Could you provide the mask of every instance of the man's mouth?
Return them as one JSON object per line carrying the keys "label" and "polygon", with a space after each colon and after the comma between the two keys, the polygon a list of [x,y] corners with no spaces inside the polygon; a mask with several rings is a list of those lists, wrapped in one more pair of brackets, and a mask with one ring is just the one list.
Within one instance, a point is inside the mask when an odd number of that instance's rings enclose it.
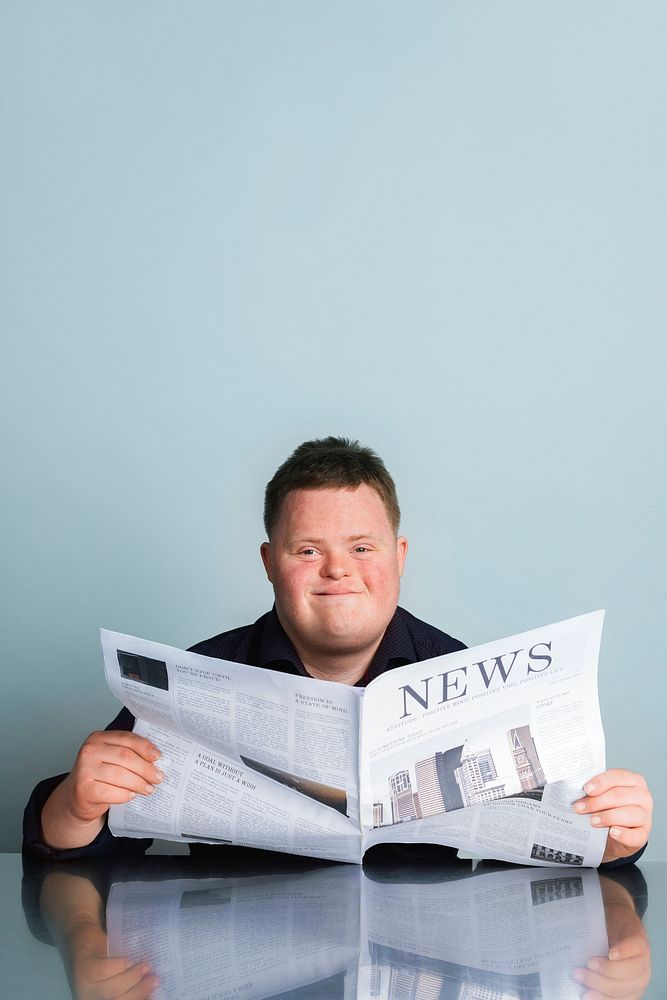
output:
{"label": "man's mouth", "polygon": [[328,597],[332,597],[353,596],[358,595],[362,592],[356,591],[347,591],[321,591],[313,592],[315,596]]}

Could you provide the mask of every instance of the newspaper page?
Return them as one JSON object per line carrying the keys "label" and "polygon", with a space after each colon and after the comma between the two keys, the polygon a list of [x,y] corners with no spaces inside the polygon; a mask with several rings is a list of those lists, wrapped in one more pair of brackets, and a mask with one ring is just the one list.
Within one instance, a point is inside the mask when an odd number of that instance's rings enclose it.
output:
{"label": "newspaper page", "polygon": [[135,732],[151,740],[161,750],[159,765],[165,776],[153,794],[110,809],[109,826],[114,835],[134,837],[156,836],[167,840],[229,843],[358,863],[361,859],[358,778],[358,746],[360,691],[353,687],[293,676],[203,656],[103,629],[101,635],[107,682],[114,695],[136,716]]}
{"label": "newspaper page", "polygon": [[586,869],[556,868],[549,871],[522,868],[433,882],[375,882],[364,876],[362,883],[361,943],[359,997],[478,997],[499,998],[538,997],[542,1000],[578,1000],[582,988],[571,978],[572,969],[585,966],[592,956],[607,954],[608,946],[604,908],[598,872]]}
{"label": "newspaper page", "polygon": [[157,990],[150,995],[155,1000],[206,1000],[237,997],[256,1000],[302,989],[309,996],[336,996],[344,1000],[355,1000],[359,945],[359,867],[339,866],[298,874],[210,879],[189,879],[114,884],[108,897],[106,916],[109,957],[128,957],[134,962],[148,961],[160,980]]}
{"label": "newspaper page", "polygon": [[604,612],[599,611],[487,644],[392,670],[373,681],[366,690],[363,704],[361,743],[361,810],[364,850],[381,841],[442,843],[476,855],[532,865],[598,866],[604,851],[607,831],[592,829],[588,817],[573,813],[572,803],[583,794],[583,782],[605,768],[604,739],[597,695],[597,666]]}

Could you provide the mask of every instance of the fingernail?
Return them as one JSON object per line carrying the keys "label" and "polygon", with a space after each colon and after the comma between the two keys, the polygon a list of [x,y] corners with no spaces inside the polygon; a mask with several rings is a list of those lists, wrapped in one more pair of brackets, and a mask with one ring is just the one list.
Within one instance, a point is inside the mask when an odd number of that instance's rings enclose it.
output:
{"label": "fingernail", "polygon": [[613,828],[610,828],[610,834],[613,839],[617,839],[620,837],[621,833],[620,828],[615,827],[611,827]]}
{"label": "fingernail", "polygon": [[579,968],[572,970],[571,974],[573,979],[574,979],[578,982],[582,982],[585,976],[585,970]]}
{"label": "fingernail", "polygon": [[161,781],[164,779],[164,775],[162,771],[156,768],[155,771],[156,779],[157,781]]}
{"label": "fingernail", "polygon": [[621,956],[620,957],[620,952],[616,949],[611,949],[609,952],[609,959],[613,961],[614,960],[618,960]]}
{"label": "fingernail", "polygon": [[153,748],[152,755],[153,759],[157,759],[161,756],[160,752],[157,748]]}
{"label": "fingernail", "polygon": [[586,807],[585,805],[586,804],[581,801],[577,801],[574,805],[573,809],[579,813],[585,812],[584,811]]}
{"label": "fingernail", "polygon": [[145,791],[148,795],[149,794],[153,793],[155,789],[153,785],[147,783],[146,785],[145,783]]}
{"label": "fingernail", "polygon": [[587,963],[588,968],[593,971],[598,971],[600,968],[600,961],[596,958],[591,958]]}
{"label": "fingernail", "polygon": [[595,784],[591,782],[584,784],[584,790],[587,794],[591,794],[595,792],[596,788]]}
{"label": "fingernail", "polygon": [[592,816],[590,820],[592,826],[600,826],[602,822],[601,818],[598,816]]}

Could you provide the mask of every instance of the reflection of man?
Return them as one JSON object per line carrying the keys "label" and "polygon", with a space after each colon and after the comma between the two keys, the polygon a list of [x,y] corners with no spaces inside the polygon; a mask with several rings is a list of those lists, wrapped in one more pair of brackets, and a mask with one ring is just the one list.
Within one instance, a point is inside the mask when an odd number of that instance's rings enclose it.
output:
{"label": "reflection of man", "polygon": [[[398,534],[400,512],[394,483],[381,460],[371,451],[345,439],[331,438],[303,443],[278,470],[265,491],[265,525],[269,540],[261,545],[261,557],[275,593],[275,608],[252,625],[229,631],[192,647],[198,653],[281,671],[362,686],[388,669],[464,648],[463,644],[398,607],[399,586],[407,551],[407,540]],[[91,734],[80,749],[71,774],[40,783],[27,807],[24,834],[27,847],[50,856],[68,856],[71,850],[99,853],[120,847],[105,826],[109,805],[152,793],[163,776],[155,764],[160,752],[146,740],[130,732],[134,719],[125,709],[106,731]],[[609,771],[589,781],[586,797],[574,807],[590,814],[592,824],[611,828],[604,861],[627,857],[645,845],[651,825],[651,798],[643,778],[627,771]],[[145,848],[145,842],[127,842],[128,849]]]}
{"label": "reflection of man", "polygon": [[44,877],[39,898],[39,909],[50,938],[61,951],[73,996],[77,1000],[91,1000],[95,998],[146,1000],[154,994],[160,982],[148,961],[134,962],[126,956],[109,956],[107,937],[102,918],[106,901],[102,899],[92,879],[80,874],[72,874],[67,868],[49,871]]}
{"label": "reflection of man", "polygon": [[[241,961],[251,977],[253,956],[261,971],[267,967],[265,950],[248,953],[246,936],[237,932],[246,908],[255,923],[263,918],[264,939],[282,942],[285,971],[303,983],[303,956],[331,946],[331,930],[321,920],[299,921],[292,941],[285,927],[286,897],[301,897],[300,914],[310,902],[317,913],[341,913],[341,897],[346,897],[348,918],[359,912],[358,882],[333,883],[327,870],[293,873],[295,893],[290,892],[290,880],[276,873],[257,877],[256,865],[243,872],[243,863],[231,848],[234,862],[221,868],[219,858],[196,870],[177,858],[169,859],[169,868],[124,863],[59,865],[24,864],[22,898],[27,923],[36,940],[59,947],[75,1000],[122,997],[126,1000],[145,1000],[156,992],[159,974],[168,983],[175,963],[191,957],[191,941],[216,937],[218,950],[208,949],[197,969],[209,973],[207,995],[223,995],[231,966],[239,967],[235,947],[243,949]],[[599,876],[609,948],[606,954],[591,956],[586,967],[572,970],[571,935],[580,933],[581,903],[588,893],[580,877],[535,878],[528,896],[516,889],[527,889],[526,881],[505,882],[507,872],[495,869],[501,881],[494,886],[494,866],[478,865],[475,871],[462,872],[461,865],[443,865],[439,860],[428,867],[365,867],[364,892],[376,903],[366,908],[370,918],[368,938],[372,958],[379,960],[379,971],[396,969],[403,983],[428,982],[428,991],[402,989],[401,995],[469,996],[478,982],[478,996],[528,996],[530,983],[539,983],[539,976],[525,972],[511,976],[513,944],[509,941],[503,955],[505,972],[490,973],[498,956],[489,937],[488,907],[475,908],[474,900],[492,894],[496,912],[521,910],[520,898],[533,910],[536,954],[547,955],[551,981],[570,975],[594,996],[640,1000],[651,979],[651,944],[641,920],[647,904],[648,887],[640,870],[632,865]],[[378,943],[392,940],[396,924],[395,905],[384,905],[383,888],[392,903],[400,894],[418,895],[427,872],[430,925],[428,955]],[[435,953],[433,928],[452,924],[450,885],[458,892],[462,907],[470,903],[469,939],[479,942],[480,953],[488,959],[484,970],[447,961],[452,946],[446,933],[439,935]],[[141,897],[125,896],[123,926],[133,959],[118,957],[118,941],[108,942],[103,920],[111,885],[117,885],[123,898],[123,883],[134,883],[142,881]],[[337,977],[313,982],[309,995],[344,997],[344,983]],[[172,914],[170,945],[165,949],[164,927],[147,936],[142,931],[164,912]],[[540,912],[555,902],[559,912],[559,954],[553,954],[553,926]],[[583,907],[594,927],[598,925],[593,878],[589,883],[592,907]],[[353,947],[349,954],[348,976],[357,972]],[[234,922],[229,919],[229,900],[237,893]],[[231,955],[230,962],[213,964],[221,951]],[[312,974],[322,975],[327,965],[312,963]],[[188,935],[179,934],[179,920],[187,920]],[[261,919],[257,912],[257,898],[263,899]],[[290,945],[297,945],[298,955],[290,954]],[[246,890],[243,874],[252,876]],[[188,897],[195,907],[181,906]],[[165,892],[173,880],[173,895]],[[189,879],[185,895],[182,879]],[[458,993],[464,982],[470,989]]]}

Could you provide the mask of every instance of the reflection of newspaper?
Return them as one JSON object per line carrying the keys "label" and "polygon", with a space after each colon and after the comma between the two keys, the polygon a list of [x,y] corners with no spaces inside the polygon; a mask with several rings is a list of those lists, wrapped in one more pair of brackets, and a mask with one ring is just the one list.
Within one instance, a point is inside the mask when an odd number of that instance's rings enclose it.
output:
{"label": "reflection of newspaper", "polygon": [[[280,995],[335,996],[351,1000],[435,996],[576,998],[581,993],[570,972],[593,956],[606,954],[608,946],[599,876],[592,871],[516,869],[426,883],[419,881],[375,882],[356,869],[337,867],[298,874],[117,883],[109,895],[106,917],[109,955],[149,962],[160,980],[155,1000],[190,1000],[241,995],[253,1000]],[[458,992],[457,985],[466,984],[470,992]]]}
{"label": "reflection of newspaper", "polygon": [[245,1000],[254,1000],[317,984],[326,996],[328,984],[348,981],[348,990],[334,993],[354,1000],[359,937],[359,868],[337,867],[299,875],[276,875],[250,878],[198,879],[119,883],[112,887],[107,906],[108,955],[149,962],[161,981],[153,996],[156,1000],[200,1000],[204,998],[244,996]]}
{"label": "reflection of newspaper", "polygon": [[591,956],[607,954],[608,946],[599,876],[591,870],[575,871],[560,868],[545,872],[523,869],[489,873],[443,884],[375,883],[365,881],[362,897],[362,942],[359,997],[374,996],[394,1000],[400,996],[436,996],[501,998],[538,997],[576,1000],[582,991],[571,975],[572,968],[584,967]]}
{"label": "reflection of newspaper", "polygon": [[160,766],[166,777],[153,794],[110,809],[110,827],[116,835],[231,843],[358,863],[365,849],[381,841],[441,843],[482,856],[541,865],[596,866],[602,857],[606,835],[571,810],[585,780],[604,768],[604,742],[597,698],[596,675],[603,611],[485,645],[388,671],[367,686],[362,702],[360,689],[205,657],[112,632],[101,632],[109,687],[137,718],[135,731],[153,741],[161,750]]}
{"label": "reflection of newspaper", "polygon": [[364,699],[361,749],[363,849],[385,841],[442,843],[483,856],[535,864],[597,865],[602,857],[606,833],[592,828],[587,817],[573,814],[572,802],[582,795],[583,781],[604,768],[604,740],[598,705],[596,677],[603,613],[598,612],[484,645],[388,672],[369,685]]}
{"label": "reflection of newspaper", "polygon": [[110,829],[117,835],[229,843],[355,862],[360,861],[360,833],[358,819],[358,743],[360,692],[351,687],[287,675],[215,659],[103,630],[101,638],[109,687],[138,719],[134,731],[155,743],[161,750],[160,767],[166,777],[150,797],[138,796],[128,804],[110,809]]}

